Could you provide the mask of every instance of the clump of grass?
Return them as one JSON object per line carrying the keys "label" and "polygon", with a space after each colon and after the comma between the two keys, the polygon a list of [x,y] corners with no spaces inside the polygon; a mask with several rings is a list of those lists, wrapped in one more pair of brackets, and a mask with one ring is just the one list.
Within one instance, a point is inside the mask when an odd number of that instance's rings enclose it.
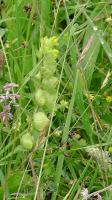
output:
{"label": "clump of grass", "polygon": [[111,159],[112,147],[112,130],[111,126],[112,122],[111,111],[112,101],[111,80],[112,76],[111,69],[112,58],[111,41],[111,2],[86,1],[80,2],[62,0],[58,1],[42,0],[36,1],[26,0],[13,2],[9,0],[1,2],[0,9],[1,17],[0,28],[0,43],[1,47],[0,58],[0,157],[0,199],[50,200],[65,200],[97,198],[98,199],[112,199],[111,189],[112,171],[112,163]]}

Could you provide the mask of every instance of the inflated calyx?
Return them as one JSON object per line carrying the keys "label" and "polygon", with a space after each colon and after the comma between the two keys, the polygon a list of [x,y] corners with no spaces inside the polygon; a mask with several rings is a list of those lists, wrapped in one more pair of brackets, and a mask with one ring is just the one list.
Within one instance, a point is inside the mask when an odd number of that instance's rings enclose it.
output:
{"label": "inflated calyx", "polygon": [[32,135],[29,133],[27,133],[21,137],[20,142],[23,148],[28,149],[26,150],[31,150],[33,146],[33,141],[34,143]]}
{"label": "inflated calyx", "polygon": [[[58,78],[56,74],[57,70],[57,60],[59,53],[58,48],[57,50],[58,41],[57,37],[54,36],[49,38],[47,37],[45,37],[41,39],[41,43],[39,51],[37,53],[38,60],[40,63],[37,74],[35,77],[37,81],[37,82],[35,81],[36,90],[35,93],[35,100],[39,108],[45,109],[45,111],[50,112],[52,111],[54,105],[58,83]],[[40,84],[40,85],[38,84],[39,82]]]}
{"label": "inflated calyx", "polygon": [[33,118],[33,124],[36,130],[37,129],[39,131],[43,131],[48,128],[50,120],[49,122],[49,120],[44,112],[36,112],[38,113],[34,113]]}

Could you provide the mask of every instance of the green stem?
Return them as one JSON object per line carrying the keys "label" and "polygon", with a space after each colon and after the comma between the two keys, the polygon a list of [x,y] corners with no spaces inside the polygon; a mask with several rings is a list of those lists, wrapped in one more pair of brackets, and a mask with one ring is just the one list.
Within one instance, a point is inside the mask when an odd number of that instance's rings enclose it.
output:
{"label": "green stem", "polygon": [[[63,134],[62,139],[62,143],[66,143],[66,142],[68,138],[69,129],[71,121],[72,116],[72,112],[73,108],[76,95],[78,78],[79,74],[79,72],[77,69],[76,76],[76,77],[74,81],[74,86],[72,95],[69,108],[66,121]],[[63,165],[64,159],[64,155],[62,154],[58,156],[57,167],[56,166],[56,171],[55,175],[56,174],[55,178],[56,190],[53,194],[52,196],[52,200],[56,200],[56,198],[59,186],[61,176],[62,172]],[[65,148],[66,150],[66,147]]]}

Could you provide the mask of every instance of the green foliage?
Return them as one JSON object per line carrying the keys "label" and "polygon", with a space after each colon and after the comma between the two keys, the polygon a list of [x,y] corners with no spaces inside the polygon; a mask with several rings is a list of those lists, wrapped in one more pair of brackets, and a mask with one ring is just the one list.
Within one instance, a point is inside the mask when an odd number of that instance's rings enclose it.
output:
{"label": "green foliage", "polygon": [[[96,0],[92,1],[59,0],[15,0],[5,0],[0,2],[0,107],[0,199],[13,200],[11,199],[26,200],[63,200],[84,199],[81,195],[82,188],[87,188],[89,193],[104,189],[100,196],[105,200],[112,199],[112,193],[110,189],[104,190],[107,186],[111,185],[112,175],[112,72],[111,68],[112,62],[112,26],[111,28],[112,17],[111,2],[107,1],[100,2]],[[18,84],[18,88],[13,88],[6,92],[2,87],[7,83],[14,83]],[[10,110],[5,110],[6,103],[11,106]],[[14,95],[20,95],[15,104]],[[3,122],[7,119],[7,124]]]}

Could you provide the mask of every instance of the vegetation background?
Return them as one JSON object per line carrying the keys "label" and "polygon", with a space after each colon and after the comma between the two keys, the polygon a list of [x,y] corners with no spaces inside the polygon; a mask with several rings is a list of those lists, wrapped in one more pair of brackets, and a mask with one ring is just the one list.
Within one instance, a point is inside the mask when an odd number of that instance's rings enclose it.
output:
{"label": "vegetation background", "polygon": [[[15,0],[5,0],[0,2],[0,43],[1,47],[0,58],[0,111],[1,109],[0,118],[1,118],[0,125],[0,200],[34,200],[68,200],[97,199],[112,200],[112,106],[112,74],[111,70],[112,64],[112,2],[108,0],[103,1],[93,0]],[[58,59],[56,59],[57,65],[57,70],[56,75],[59,81],[56,93],[57,100],[53,110],[47,115],[50,121],[50,127],[46,135],[42,135],[40,145],[35,145],[30,149],[23,148],[20,141],[25,132],[33,134],[37,141],[40,139],[36,137],[37,131],[32,129],[32,116],[38,107],[34,96],[35,91],[38,87],[35,77],[40,65],[38,55],[39,50],[41,47],[42,38],[52,38],[52,36],[58,38],[58,46],[56,47],[59,52]],[[6,107],[6,102],[11,106]],[[13,85],[7,85],[7,83],[13,83]]]}

